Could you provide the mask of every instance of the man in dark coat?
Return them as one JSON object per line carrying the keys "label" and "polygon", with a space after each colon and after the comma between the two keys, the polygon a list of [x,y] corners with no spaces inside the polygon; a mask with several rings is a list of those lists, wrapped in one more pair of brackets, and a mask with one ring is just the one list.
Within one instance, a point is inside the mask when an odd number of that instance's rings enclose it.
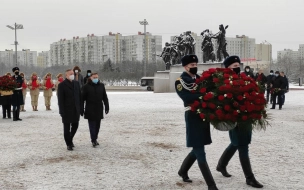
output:
{"label": "man in dark coat", "polygon": [[289,83],[288,79],[284,73],[283,71],[281,72],[280,73],[280,74],[283,78],[284,79],[286,88],[284,89],[283,90],[282,101],[282,105],[284,105],[285,101],[285,92],[286,94],[289,90]]}
{"label": "man in dark coat", "polygon": [[270,70],[270,73],[267,77],[267,92],[266,96],[267,100],[267,105],[269,102],[269,95],[270,97],[270,103],[272,104],[273,97],[271,93],[270,92],[272,79],[274,78],[274,74],[273,70]]}
{"label": "man in dark coat", "polygon": [[17,84],[17,88],[15,88],[15,89],[12,96],[13,115],[13,121],[22,121],[19,116],[20,114],[20,106],[24,104],[23,98],[22,87],[23,80],[21,76],[19,74],[19,69],[18,67],[14,67],[12,70],[14,74],[12,77],[15,81]]}
{"label": "man in dark coat", "polygon": [[81,98],[81,94],[79,82],[75,81],[74,80],[74,73],[72,69],[70,69],[66,71],[65,76],[66,74],[66,79],[58,85],[58,99],[59,113],[61,116],[64,129],[64,137],[67,147],[68,150],[73,150],[74,145],[73,142],[73,138],[78,128],[79,123],[80,115],[83,115],[83,107],[81,103],[82,102]]}
{"label": "man in dark coat", "polygon": [[87,82],[88,78],[92,77],[91,76],[91,70],[87,70],[87,73],[85,77],[84,78],[84,86]]}
{"label": "man in dark coat", "polygon": [[250,67],[248,66],[247,65],[244,69],[244,72],[243,73],[247,75],[245,76],[248,76],[254,79],[255,78],[252,72]]}
{"label": "man in dark coat", "polygon": [[[229,135],[231,143],[225,150],[222,155],[218,163],[216,170],[222,173],[223,177],[231,177],[231,175],[227,172],[226,168],[229,162],[238,149],[240,162],[246,179],[246,184],[257,188],[261,188],[264,186],[258,182],[255,178],[251,168],[251,165],[249,157],[249,144],[251,143],[252,131],[252,126],[244,123],[237,123],[237,126],[233,129],[229,131]],[[240,74],[240,58],[237,56],[229,56],[224,62],[225,68],[229,68],[233,70],[236,74]]]}
{"label": "man in dark coat", "polygon": [[286,88],[286,86],[285,79],[281,76],[280,75],[279,71],[276,71],[275,73],[275,77],[273,79],[271,83],[272,85],[273,97],[273,101],[272,108],[270,109],[275,109],[276,102],[276,98],[278,98],[279,108],[280,111],[282,108],[283,100],[282,98],[283,92]]}
{"label": "man in dark coat", "polygon": [[196,55],[185,55],[181,60],[183,66],[185,70],[180,77],[175,83],[175,88],[177,93],[184,103],[185,111],[186,133],[186,137],[187,147],[193,147],[192,151],[188,155],[184,160],[178,173],[182,177],[184,182],[192,182],[188,176],[188,171],[196,160],[198,161],[198,164],[202,174],[208,186],[208,190],[217,190],[217,188],[206,160],[205,150],[204,146],[212,143],[210,132],[210,123],[201,119],[197,113],[190,111],[190,106],[195,100],[199,101],[199,97],[203,95],[199,93],[194,93],[190,92],[198,86],[195,83],[196,78],[200,78],[197,74],[197,67],[198,59]]}
{"label": "man in dark coat", "polygon": [[100,144],[97,141],[100,127],[101,119],[105,118],[104,117],[103,115],[104,107],[105,105],[105,114],[109,114],[109,104],[107,95],[104,84],[99,81],[97,73],[92,73],[92,74],[90,78],[89,77],[87,82],[84,86],[82,92],[82,97],[83,103],[81,104],[85,104],[85,108],[84,117],[86,119],[88,119],[88,123],[90,131],[91,140],[93,147],[94,147]]}

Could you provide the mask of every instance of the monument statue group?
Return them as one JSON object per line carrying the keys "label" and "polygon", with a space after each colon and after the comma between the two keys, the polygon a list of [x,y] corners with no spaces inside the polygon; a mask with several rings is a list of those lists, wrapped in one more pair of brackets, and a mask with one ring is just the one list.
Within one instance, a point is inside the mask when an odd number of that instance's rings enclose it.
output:
{"label": "monument statue group", "polygon": [[[202,38],[201,50],[203,53],[203,64],[209,61],[214,62],[216,61],[219,62],[228,57],[230,57],[226,50],[227,43],[225,38],[226,32],[228,25],[224,27],[221,23],[219,26],[219,30],[216,34],[212,34],[212,32],[208,29],[204,30],[201,34]],[[196,42],[191,33],[191,31],[187,31],[184,33],[174,37],[172,43],[166,42],[162,52],[160,56],[166,64],[166,70],[169,70],[171,65],[181,64],[180,59],[184,56],[190,54],[195,54],[195,48]]]}

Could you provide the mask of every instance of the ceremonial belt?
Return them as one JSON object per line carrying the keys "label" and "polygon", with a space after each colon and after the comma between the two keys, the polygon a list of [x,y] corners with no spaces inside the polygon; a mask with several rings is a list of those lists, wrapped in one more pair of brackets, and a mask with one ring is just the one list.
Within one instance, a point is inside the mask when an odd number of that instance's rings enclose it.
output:
{"label": "ceremonial belt", "polygon": [[185,112],[191,110],[191,108],[192,107],[188,106],[184,108],[185,110]]}

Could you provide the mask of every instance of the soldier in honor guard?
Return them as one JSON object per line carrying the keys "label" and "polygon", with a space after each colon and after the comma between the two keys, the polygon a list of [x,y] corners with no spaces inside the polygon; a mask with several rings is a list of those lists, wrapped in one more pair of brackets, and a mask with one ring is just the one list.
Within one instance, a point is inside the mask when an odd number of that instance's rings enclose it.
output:
{"label": "soldier in honor guard", "polygon": [[21,76],[23,80],[22,87],[23,100],[24,104],[22,105],[21,106],[21,110],[19,111],[24,112],[26,111],[24,108],[26,95],[27,93],[27,84],[26,80],[24,76],[24,73],[21,72],[20,75]]}
{"label": "soldier in honor guard", "polygon": [[19,116],[20,112],[20,105],[22,105],[25,103],[23,102],[22,87],[23,80],[22,78],[19,74],[19,69],[18,67],[14,67],[12,70],[14,74],[12,77],[16,82],[17,83],[17,87],[13,92],[12,98],[13,114],[13,121],[22,121]]}
{"label": "soldier in honor guard", "polygon": [[60,73],[56,76],[57,80],[55,84],[56,95],[58,96],[58,86],[62,81],[63,83],[64,78],[63,80],[63,75],[64,74]]}
{"label": "soldier in honor guard", "polygon": [[51,107],[51,99],[53,92],[54,85],[52,80],[52,76],[51,73],[47,73],[44,77],[42,84],[42,87],[44,91],[44,97],[45,101],[46,111],[50,111],[51,110],[50,105]]}
{"label": "soldier in honor guard", "polygon": [[30,90],[31,99],[31,103],[33,110],[34,111],[38,111],[37,107],[38,105],[38,99],[40,91],[40,83],[38,79],[37,74],[35,71],[33,74],[32,72],[31,78],[28,83],[28,87]]}
{"label": "soldier in honor guard", "polygon": [[[247,185],[257,188],[261,188],[264,186],[256,180],[252,171],[249,156],[249,144],[251,143],[252,131],[252,125],[242,123],[238,123],[238,125],[233,129],[229,131],[229,135],[231,143],[230,144],[223,153],[218,163],[216,170],[222,173],[223,177],[231,177],[231,175],[227,172],[226,168],[230,160],[238,149],[240,162],[245,176]],[[229,68],[233,70],[236,74],[240,74],[240,58],[237,56],[231,56],[225,59],[224,64],[225,68]]]}
{"label": "soldier in honor guard", "polygon": [[193,148],[191,152],[187,156],[184,160],[177,175],[181,176],[184,182],[192,182],[188,176],[188,171],[196,160],[198,161],[198,165],[203,176],[208,186],[208,190],[217,190],[216,184],[212,176],[211,172],[207,163],[205,151],[204,146],[212,143],[210,131],[210,122],[203,121],[198,114],[190,110],[190,105],[196,100],[203,95],[199,93],[192,93],[191,91],[197,88],[195,81],[200,76],[196,74],[197,72],[197,67],[198,59],[196,55],[190,55],[192,54],[184,56],[181,60],[183,68],[184,66],[185,71],[181,74],[180,78],[176,80],[175,84],[175,88],[177,93],[184,103],[185,111],[186,135],[186,145]]}

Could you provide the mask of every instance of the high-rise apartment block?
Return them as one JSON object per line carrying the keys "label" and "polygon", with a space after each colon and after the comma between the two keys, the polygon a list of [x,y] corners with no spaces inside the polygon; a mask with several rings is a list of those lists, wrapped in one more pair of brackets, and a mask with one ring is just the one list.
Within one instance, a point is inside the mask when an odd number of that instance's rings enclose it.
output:
{"label": "high-rise apartment block", "polygon": [[[31,51],[28,49],[24,49],[21,51],[17,51],[17,66],[37,66],[37,51]],[[11,67],[16,65],[16,56],[15,51],[6,49],[5,51],[0,51],[0,63]]]}
{"label": "high-rise apartment block", "polygon": [[87,37],[74,37],[70,40],[62,39],[60,41],[52,43],[50,47],[50,61],[51,65],[68,65],[91,64],[99,64],[103,63],[109,59],[114,63],[120,63],[126,61],[144,61],[146,58],[150,64],[160,58],[156,57],[161,53],[162,49],[162,36],[153,35],[147,32],[145,35],[139,31],[137,35],[123,36],[120,33],[114,34],[110,32],[109,35],[101,36],[96,36],[93,34],[87,35]]}

